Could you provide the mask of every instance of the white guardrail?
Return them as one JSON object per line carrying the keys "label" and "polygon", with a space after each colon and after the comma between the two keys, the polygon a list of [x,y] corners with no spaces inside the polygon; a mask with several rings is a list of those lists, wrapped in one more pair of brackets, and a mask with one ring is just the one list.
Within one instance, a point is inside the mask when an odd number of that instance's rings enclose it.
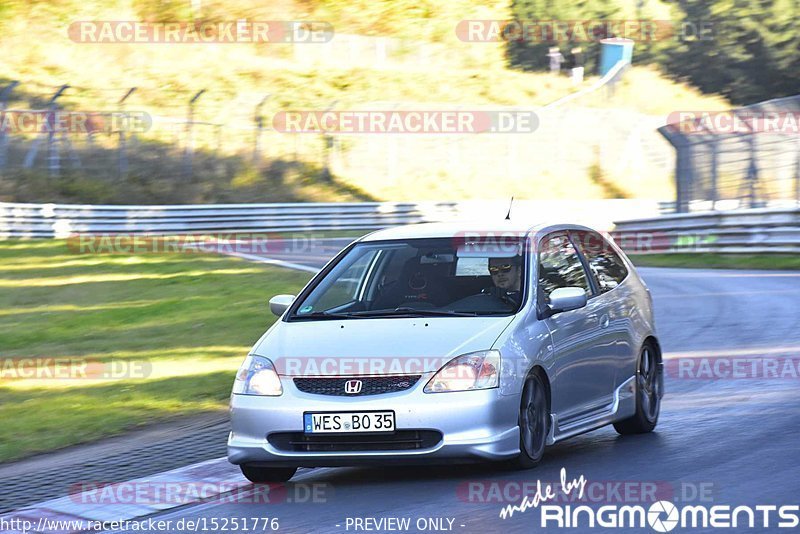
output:
{"label": "white guardrail", "polygon": [[[262,204],[135,206],[0,203],[0,238],[64,238],[78,234],[149,234],[153,235],[290,232],[333,230],[371,230],[404,224],[451,221],[502,220],[508,208],[508,201],[466,201],[462,202],[403,202]],[[684,214],[660,214],[669,204],[655,201],[629,200],[554,201],[515,201],[512,210],[512,218],[528,220],[573,220],[604,230],[611,230],[618,243],[629,253],[722,252],[731,253],[800,252],[800,208],[779,208],[721,211]]]}
{"label": "white guardrail", "polygon": [[[313,203],[145,206],[0,203],[0,238],[63,238],[78,234],[123,233],[173,235],[177,234],[254,233],[335,230],[370,230],[403,224],[465,220],[503,220],[508,209],[509,200],[491,201],[431,202]],[[614,219],[651,217],[659,214],[664,204],[656,201],[626,200],[595,200],[591,201],[514,201],[512,217],[536,220],[562,218],[569,216],[591,225],[609,230]]]}
{"label": "white guardrail", "polygon": [[673,214],[652,218],[616,222],[614,236],[624,250],[630,254],[704,252],[735,253],[800,253],[800,208],[769,208],[682,214]]}

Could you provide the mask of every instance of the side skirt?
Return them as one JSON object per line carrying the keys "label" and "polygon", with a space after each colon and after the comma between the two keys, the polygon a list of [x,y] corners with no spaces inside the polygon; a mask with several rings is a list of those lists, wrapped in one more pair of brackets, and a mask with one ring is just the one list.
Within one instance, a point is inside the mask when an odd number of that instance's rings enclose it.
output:
{"label": "side skirt", "polygon": [[615,390],[612,402],[603,410],[597,414],[559,425],[557,414],[551,414],[550,430],[547,439],[547,445],[551,445],[557,442],[601,427],[626,418],[632,416],[636,410],[635,387],[636,375],[628,379]]}

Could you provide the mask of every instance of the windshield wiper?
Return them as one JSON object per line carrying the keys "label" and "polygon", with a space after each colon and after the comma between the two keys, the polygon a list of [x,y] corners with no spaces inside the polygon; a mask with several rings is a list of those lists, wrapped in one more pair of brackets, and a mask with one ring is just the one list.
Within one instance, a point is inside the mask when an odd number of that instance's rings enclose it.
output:
{"label": "windshield wiper", "polygon": [[444,310],[426,309],[420,309],[408,307],[399,307],[394,309],[374,310],[370,310],[350,312],[335,312],[317,311],[306,314],[293,314],[292,319],[340,319],[363,318],[400,317],[473,317],[491,315],[509,314],[505,311],[475,312],[461,312]]}
{"label": "windshield wiper", "polygon": [[427,316],[460,316],[464,317],[469,316],[476,316],[476,312],[463,312],[429,309],[419,309],[408,307],[400,307],[393,310],[397,312],[414,313]]}
{"label": "windshield wiper", "polygon": [[291,316],[291,318],[302,319],[310,318],[317,319],[345,319],[353,317],[351,313],[332,312],[322,311],[315,311],[315,312],[303,314],[298,314],[296,313]]}
{"label": "windshield wiper", "polygon": [[379,317],[402,316],[434,316],[467,317],[473,317],[477,314],[473,312],[461,312],[441,310],[425,309],[419,309],[408,307],[400,307],[393,309],[375,310],[352,312],[347,315],[358,317]]}

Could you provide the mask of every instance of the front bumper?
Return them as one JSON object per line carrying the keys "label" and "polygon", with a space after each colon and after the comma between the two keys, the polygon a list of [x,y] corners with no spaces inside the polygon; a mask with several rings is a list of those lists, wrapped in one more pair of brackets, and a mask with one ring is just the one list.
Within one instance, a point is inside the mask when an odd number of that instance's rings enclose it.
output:
{"label": "front bumper", "polygon": [[[341,397],[303,393],[296,388],[291,378],[282,376],[283,394],[277,398],[246,395],[231,395],[231,430],[228,442],[228,460],[234,464],[260,464],[272,466],[299,466],[308,467],[403,463],[445,463],[456,461],[499,460],[511,458],[519,454],[518,397],[502,396],[497,388],[477,391],[426,394],[422,390],[433,374],[427,373],[408,391],[356,397]],[[267,440],[271,433],[303,432],[303,412],[366,411],[371,410],[394,410],[397,430],[432,430],[440,432],[443,437],[435,445],[412,450],[304,451],[291,451],[277,448]]]}

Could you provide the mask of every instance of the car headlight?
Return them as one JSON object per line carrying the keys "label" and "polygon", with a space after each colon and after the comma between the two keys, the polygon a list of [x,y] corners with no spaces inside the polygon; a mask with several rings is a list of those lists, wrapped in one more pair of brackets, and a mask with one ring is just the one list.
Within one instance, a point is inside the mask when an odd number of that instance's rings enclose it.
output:
{"label": "car headlight", "polygon": [[259,356],[249,354],[242,364],[237,373],[233,388],[233,394],[239,394],[269,396],[278,396],[282,395],[282,388],[279,376],[275,370],[273,363],[269,359]]}
{"label": "car headlight", "polygon": [[425,393],[449,392],[488,389],[498,387],[499,383],[500,361],[501,361],[500,352],[496,350],[491,350],[471,353],[459,356],[450,361],[435,374],[424,388]]}

